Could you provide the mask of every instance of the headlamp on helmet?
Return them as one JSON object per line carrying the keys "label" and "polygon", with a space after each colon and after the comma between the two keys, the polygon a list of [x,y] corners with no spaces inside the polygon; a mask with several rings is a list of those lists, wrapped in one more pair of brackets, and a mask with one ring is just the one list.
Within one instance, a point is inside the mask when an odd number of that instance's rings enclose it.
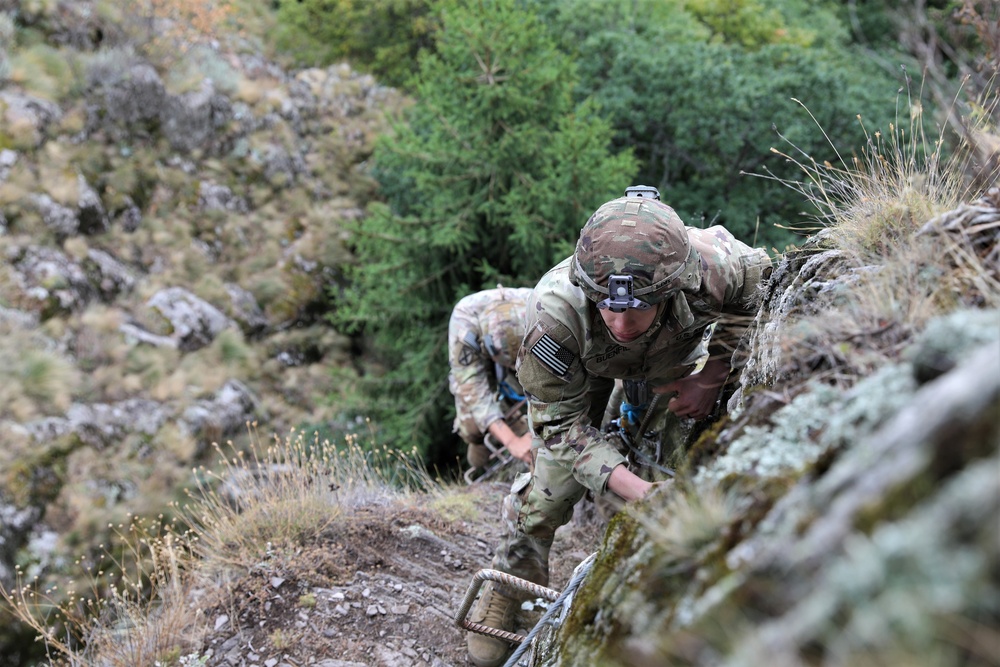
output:
{"label": "headlamp on helmet", "polygon": [[630,308],[641,310],[646,310],[650,308],[649,304],[634,297],[633,277],[629,275],[610,275],[608,289],[609,296],[596,304],[598,308],[616,313],[624,312]]}

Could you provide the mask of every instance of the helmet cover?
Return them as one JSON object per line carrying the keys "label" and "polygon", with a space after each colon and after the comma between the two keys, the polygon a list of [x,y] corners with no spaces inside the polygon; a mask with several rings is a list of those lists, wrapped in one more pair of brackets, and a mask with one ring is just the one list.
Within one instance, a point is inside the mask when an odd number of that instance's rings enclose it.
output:
{"label": "helmet cover", "polygon": [[505,368],[513,368],[524,336],[524,303],[505,299],[493,302],[480,312],[479,323],[482,334],[484,348],[493,361]]}
{"label": "helmet cover", "polygon": [[631,196],[614,199],[601,206],[590,218],[581,231],[570,267],[570,280],[584,291],[588,298],[604,307],[615,295],[609,293],[609,283],[621,283],[623,277],[631,277],[628,297],[643,305],[630,304],[625,307],[649,307],[684,289],[695,290],[701,283],[700,256],[691,244],[684,224],[671,207],[655,199]]}

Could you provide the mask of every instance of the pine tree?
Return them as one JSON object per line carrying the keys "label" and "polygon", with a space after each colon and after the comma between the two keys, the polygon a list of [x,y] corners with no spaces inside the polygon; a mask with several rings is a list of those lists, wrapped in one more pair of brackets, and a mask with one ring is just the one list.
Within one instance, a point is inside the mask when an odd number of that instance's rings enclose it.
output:
{"label": "pine tree", "polygon": [[424,55],[412,86],[418,100],[374,152],[373,161],[383,200],[371,207],[354,232],[354,246],[358,262],[351,274],[352,288],[337,298],[336,321],[363,332],[386,371],[368,381],[369,412],[384,429],[382,435],[392,447],[416,446],[434,461],[453,461],[458,453],[451,431],[453,408],[447,386],[446,328],[452,306],[463,295],[500,284],[531,287],[550,267],[570,253],[582,225],[597,206],[622,192],[637,168],[631,154],[610,155],[610,130],[592,105],[571,102],[576,73],[570,60],[558,52],[542,24],[514,0],[445,0],[437,4],[442,26],[434,53]]}

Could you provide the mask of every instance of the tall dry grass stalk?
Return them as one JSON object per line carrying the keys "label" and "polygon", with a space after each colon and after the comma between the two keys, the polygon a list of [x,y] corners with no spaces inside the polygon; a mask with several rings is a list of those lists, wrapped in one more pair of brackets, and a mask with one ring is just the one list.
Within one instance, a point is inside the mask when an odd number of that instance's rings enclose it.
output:
{"label": "tall dry grass stalk", "polygon": [[765,177],[777,181],[799,192],[816,210],[814,227],[801,227],[805,231],[829,230],[842,249],[882,253],[934,215],[953,208],[972,194],[967,191],[973,153],[963,139],[949,156],[944,155],[947,144],[942,133],[932,138],[927,136],[923,104],[918,100],[912,100],[908,90],[903,102],[905,117],[901,124],[897,107],[897,121],[890,124],[888,130],[868,130],[860,114],[857,118],[864,141],[859,152],[845,158],[803,103],[794,99],[809,115],[826,138],[837,161],[819,160],[803,151],[779,134],[791,148],[787,152],[772,147],[772,152],[790,161],[801,170],[804,179],[797,181],[778,178],[769,172]]}
{"label": "tall dry grass stalk", "polygon": [[256,424],[250,424],[251,444],[248,451],[240,451],[230,442],[225,450],[216,444],[222,467],[217,471],[195,469],[197,488],[191,495],[192,502],[180,511],[192,528],[192,548],[206,566],[231,567],[251,567],[272,553],[289,547],[294,548],[320,536],[333,523],[357,506],[387,503],[401,498],[417,488],[424,489],[435,485],[413,451],[410,457],[369,441],[365,446],[356,434],[346,435],[344,446],[337,446],[315,434],[312,438],[294,430],[283,439],[275,438],[271,445],[263,447],[256,432]]}
{"label": "tall dry grass stalk", "polygon": [[864,140],[861,150],[847,157],[830,143],[835,162],[816,159],[789,143],[790,151],[771,150],[797,165],[803,176],[799,181],[780,179],[769,173],[757,176],[777,180],[800,193],[816,209],[812,227],[801,231],[819,232],[808,246],[817,253],[832,251],[824,271],[810,279],[816,286],[816,313],[799,317],[780,332],[783,348],[802,358],[831,359],[828,371],[847,382],[895,357],[912,333],[921,329],[931,318],[963,308],[1000,307],[1000,269],[996,258],[997,229],[980,224],[984,218],[991,220],[1000,204],[1000,198],[990,193],[997,183],[997,155],[983,155],[984,137],[1000,138],[996,122],[999,101],[995,92],[987,92],[981,100],[969,105],[968,134],[947,142],[943,132],[929,138],[922,104],[907,92],[899,97],[903,120],[889,125],[888,131],[870,131],[858,117]]}
{"label": "tall dry grass stalk", "polygon": [[17,569],[17,586],[10,592],[0,585],[0,595],[13,610],[16,617],[34,631],[46,647],[51,664],[78,667],[105,665],[109,667],[129,667],[170,663],[197,642],[186,599],[184,571],[191,559],[185,540],[177,535],[170,523],[132,517],[129,525],[108,526],[119,539],[116,548],[106,550],[103,560],[96,562],[83,556],[74,563],[82,572],[87,590],[79,590],[71,580],[63,591],[59,585],[42,586],[39,575],[27,577],[21,569]]}
{"label": "tall dry grass stalk", "polygon": [[118,539],[113,545],[99,547],[106,550],[101,563],[82,557],[76,563],[88,588],[86,593],[43,583],[42,576],[17,572],[17,586],[9,591],[0,585],[0,596],[47,647],[53,663],[73,667],[98,664],[112,667],[200,665],[196,650],[204,625],[196,607],[194,589],[234,572],[245,573],[298,550],[339,521],[350,521],[353,508],[402,501],[417,489],[435,491],[438,485],[419,463],[415,452],[408,456],[350,434],[341,447],[297,431],[264,447],[251,423],[251,445],[243,452],[234,445],[215,446],[221,460],[217,469],[196,468],[195,490],[175,518],[150,521],[133,517],[128,525],[108,526]]}

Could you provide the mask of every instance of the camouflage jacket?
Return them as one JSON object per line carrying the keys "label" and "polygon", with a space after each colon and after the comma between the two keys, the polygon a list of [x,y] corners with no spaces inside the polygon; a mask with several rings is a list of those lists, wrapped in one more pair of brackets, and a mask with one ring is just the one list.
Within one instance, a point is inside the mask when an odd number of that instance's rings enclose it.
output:
{"label": "camouflage jacket", "polygon": [[[449,388],[455,399],[457,412],[471,417],[481,432],[485,433],[491,424],[504,416],[502,404],[498,391],[500,381],[504,381],[515,393],[524,394],[514,371],[517,352],[524,334],[524,309],[532,288],[507,288],[499,287],[471,294],[459,300],[452,312],[448,327],[449,375]],[[496,354],[491,355],[487,341],[495,345]]]}
{"label": "camouflage jacket", "polygon": [[730,358],[757,310],[760,297],[758,287],[768,273],[770,261],[765,251],[748,247],[721,226],[706,229],[686,228],[689,238],[701,257],[701,285],[667,301],[658,320],[639,338],[623,345],[610,335],[595,304],[569,281],[570,257],[549,271],[540,281],[528,301],[525,339],[518,358],[518,376],[529,397],[529,413],[536,436],[542,439],[554,458],[570,469],[579,482],[596,493],[604,493],[612,469],[626,460],[598,429],[615,379],[643,379],[655,387],[691,374],[702,352],[703,333],[710,324],[717,323],[708,351],[715,358]]}

